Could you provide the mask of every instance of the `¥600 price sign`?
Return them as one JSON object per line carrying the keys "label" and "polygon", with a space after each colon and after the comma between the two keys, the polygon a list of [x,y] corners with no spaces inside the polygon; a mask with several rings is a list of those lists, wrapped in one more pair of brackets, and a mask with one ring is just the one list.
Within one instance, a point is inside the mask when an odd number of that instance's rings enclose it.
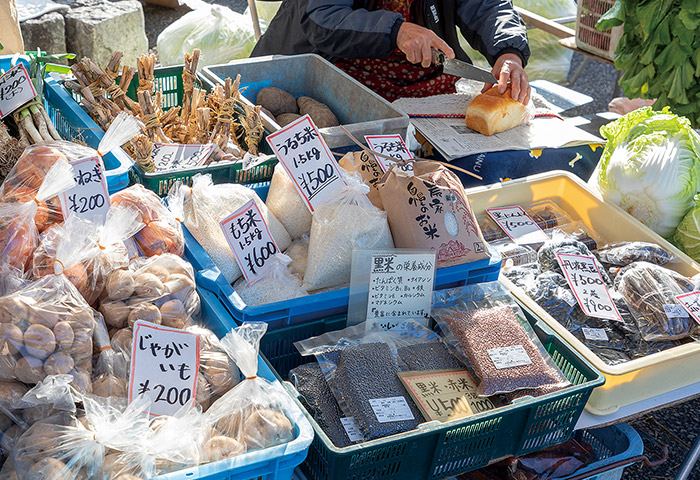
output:
{"label": "\u00a5600 price sign", "polygon": [[70,162],[73,168],[76,185],[66,192],[58,196],[65,218],[75,215],[81,218],[102,223],[106,217],[110,207],[110,200],[108,189],[101,163],[99,157],[92,157]]}
{"label": "\u00a5600 price sign", "polygon": [[252,282],[268,269],[268,260],[279,250],[259,209],[254,200],[251,200],[220,223],[224,235],[240,268],[248,282]]}
{"label": "\u00a5600 price sign", "polygon": [[305,115],[293,123],[273,134],[267,136],[267,140],[292,180],[297,190],[304,200],[312,214],[317,206],[333,198],[346,185],[342,175],[327,145],[309,116]]}

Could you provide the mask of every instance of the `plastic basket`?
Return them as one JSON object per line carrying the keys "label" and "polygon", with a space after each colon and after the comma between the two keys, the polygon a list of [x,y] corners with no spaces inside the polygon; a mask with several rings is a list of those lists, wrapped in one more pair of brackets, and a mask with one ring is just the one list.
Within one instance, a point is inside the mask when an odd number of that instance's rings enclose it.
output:
{"label": "plastic basket", "polygon": [[[80,143],[96,148],[103,134],[96,124],[52,78],[48,77],[45,79],[44,98],[44,105],[46,111],[63,139]],[[120,149],[102,157],[106,170],[105,175],[107,180],[109,192],[114,193],[127,187],[129,183],[128,171],[130,170],[132,163],[131,159]],[[0,56],[0,69],[7,70],[11,67],[11,55]],[[19,57],[19,61],[28,66],[30,61],[25,57]]]}
{"label": "plastic basket", "polygon": [[[160,480],[174,480],[178,479],[197,480],[291,480],[295,468],[306,458],[313,436],[313,430],[298,405],[293,405],[284,412],[295,427],[295,439],[289,443],[240,455],[233,458],[202,465],[155,477]],[[200,296],[202,317],[206,325],[221,337],[229,331],[228,314],[215,295],[202,289],[197,289]],[[258,376],[272,381],[276,378],[274,373],[264,359],[260,356],[259,361]]]}
{"label": "plastic basket", "polygon": [[[666,266],[690,278],[700,272],[700,266],[674,246],[617,206],[603,201],[581,179],[563,171],[553,171],[503,183],[467,190],[471,205],[477,217],[485,214],[485,209],[502,206],[526,205],[547,200],[553,201],[575,221],[580,220],[608,243],[623,241],[640,241],[656,243],[679,260]],[[518,300],[546,322],[571,345],[606,376],[606,384],[594,391],[586,408],[591,414],[606,415],[613,413],[623,406],[664,394],[700,381],[700,370],[694,367],[700,363],[700,342],[691,342],[660,352],[613,366],[608,365],[529,297],[525,292],[503,277],[502,282]]]}
{"label": "plastic basket", "polygon": [[576,44],[578,48],[609,60],[614,60],[614,54],[622,34],[623,30],[622,26],[614,27],[608,30],[602,31],[596,29],[596,25],[598,21],[609,9],[613,7],[615,0],[579,0],[577,6],[576,29]]}
{"label": "plastic basket", "polygon": [[[417,430],[342,448],[336,448],[311,416],[305,411],[316,433],[307,459],[300,467],[310,480],[357,480],[442,479],[485,466],[492,460],[507,456],[527,454],[568,440],[592,390],[604,383],[604,377],[539,319],[525,309],[525,314],[552,359],[572,383],[571,387],[537,398],[528,397],[516,400],[513,404],[467,418],[444,423],[434,421],[421,424]],[[293,341],[344,327],[346,322],[345,317],[335,317],[311,323],[292,326],[267,333],[263,340],[262,351],[281,378],[287,378],[289,369],[314,358],[300,356],[293,347]],[[288,388],[300,399],[293,387],[287,383]]]}
{"label": "plastic basket", "polygon": [[[569,476],[561,478],[563,480],[589,472],[599,468],[636,457],[643,454],[644,446],[642,439],[635,429],[624,423],[591,430],[577,431],[575,436],[593,447],[597,460]],[[630,462],[626,465],[622,465],[607,472],[587,477],[587,480],[620,480],[625,468],[634,462]]]}
{"label": "plastic basket", "polygon": [[[246,306],[203,248],[183,225],[185,240],[185,256],[199,273],[201,285],[208,290],[215,292],[237,322],[250,321],[266,321],[270,329],[274,329],[289,325],[335,315],[347,313],[349,293],[348,287],[310,295],[306,297],[256,306]],[[437,269],[434,288],[441,289],[482,282],[495,281],[498,277],[501,265],[501,255],[491,248],[491,257],[474,262]],[[266,199],[269,186],[269,182],[250,185],[262,200]]]}

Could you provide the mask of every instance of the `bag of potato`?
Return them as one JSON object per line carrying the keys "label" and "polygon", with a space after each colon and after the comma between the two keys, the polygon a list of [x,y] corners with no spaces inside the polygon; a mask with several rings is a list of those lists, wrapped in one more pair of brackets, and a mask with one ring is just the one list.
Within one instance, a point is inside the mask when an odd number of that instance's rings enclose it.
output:
{"label": "bag of potato", "polygon": [[345,170],[349,172],[356,172],[360,174],[364,183],[368,185],[370,189],[367,196],[374,206],[383,211],[383,206],[379,192],[378,185],[384,174],[385,173],[375,155],[363,150],[364,151],[349,152],[339,160],[339,165]]}
{"label": "bag of potato", "polygon": [[309,233],[312,221],[312,215],[305,202],[299,194],[291,178],[279,161],[275,167],[270,186],[265,204],[273,215],[280,221],[287,231],[293,240]]}
{"label": "bag of potato", "polygon": [[145,226],[137,233],[133,237],[143,255],[150,257],[167,253],[183,256],[184,250],[184,238],[180,223],[162,203],[157,195],[140,184],[136,184],[111,196],[111,202],[113,206],[119,205],[130,206],[139,211],[141,216],[140,220]]}
{"label": "bag of potato", "polygon": [[93,348],[92,338],[96,313],[64,275],[50,275],[30,283],[23,288],[7,296],[0,298],[0,364],[2,371],[0,377],[7,380],[17,380],[29,384],[36,384],[49,375],[68,374],[73,376],[76,389],[89,390]]}
{"label": "bag of potato", "polygon": [[264,322],[245,322],[221,339],[221,343],[229,356],[239,367],[244,378],[239,384],[211,405],[205,416],[205,423],[208,427],[207,434],[203,439],[202,461],[217,461],[251,451],[262,449],[289,442],[294,439],[295,434],[294,427],[283,411],[291,406],[291,399],[278,381],[272,382],[257,376],[260,340],[268,327]]}
{"label": "bag of potato", "polygon": [[128,206],[116,206],[109,209],[103,226],[71,215],[63,224],[54,225],[44,233],[40,244],[34,253],[31,272],[33,279],[53,274],[63,274],[73,283],[89,304],[93,305],[103,291],[107,276],[113,270],[127,267],[129,259],[124,241],[132,236],[143,227],[138,211]]}
{"label": "bag of potato", "polygon": [[394,247],[386,213],[376,208],[367,198],[369,187],[363,183],[358,173],[345,173],[347,188],[332,201],[318,206],[313,217],[303,288],[308,291],[349,283],[352,259],[353,249],[389,249]]}
{"label": "bag of potato", "polygon": [[379,183],[379,189],[396,247],[403,248],[431,250],[435,251],[438,266],[442,267],[480,260],[489,257],[486,244],[479,226],[473,213],[463,186],[457,177],[445,167],[436,162],[423,161],[414,163],[414,176],[410,176],[399,168],[392,167]]}
{"label": "bag of potato", "polygon": [[[50,222],[50,217],[60,211],[60,207],[47,202],[75,185],[72,168],[67,162],[57,161],[50,168],[36,188],[25,188],[18,184],[8,184],[18,177],[11,172],[2,187],[3,193],[0,203],[0,263],[8,264],[18,269],[23,270],[29,268],[32,255],[39,242],[39,234]],[[18,163],[12,171],[16,174],[21,167]],[[35,185],[35,182],[26,183],[22,185]]]}
{"label": "bag of potato", "polygon": [[266,271],[250,283],[244,278],[239,279],[233,286],[236,293],[246,306],[256,306],[308,296],[307,292],[301,287],[301,278],[291,273],[288,267],[292,260],[285,254],[277,253],[269,260],[270,266]]}
{"label": "bag of potato", "polygon": [[253,198],[263,217],[278,248],[283,251],[290,245],[291,239],[288,232],[252,189],[239,184],[213,184],[211,175],[198,175],[193,178],[192,188],[179,184],[174,185],[168,197],[168,204],[181,202],[184,210],[183,223],[208,254],[230,284],[242,274],[219,223]]}

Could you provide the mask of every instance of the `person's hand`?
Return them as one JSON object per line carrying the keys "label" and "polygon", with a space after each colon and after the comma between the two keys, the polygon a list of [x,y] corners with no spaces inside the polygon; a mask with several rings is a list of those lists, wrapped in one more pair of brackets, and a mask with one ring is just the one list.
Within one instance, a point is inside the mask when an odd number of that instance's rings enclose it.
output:
{"label": "person's hand", "polygon": [[399,29],[397,37],[397,47],[405,54],[408,61],[415,64],[419,63],[426,68],[430,66],[432,62],[432,53],[431,49],[436,49],[442,51],[447,58],[454,58],[454,51],[438,36],[431,30],[409,22],[404,22]]}
{"label": "person's hand", "polygon": [[[527,74],[524,70],[521,59],[517,54],[507,53],[500,56],[496,61],[492,70],[493,75],[498,79],[499,93],[501,94],[505,93],[509,79],[511,84],[511,92],[512,98],[519,101],[524,104],[529,103],[531,91]],[[482,93],[490,89],[495,84],[487,83],[482,90]]]}

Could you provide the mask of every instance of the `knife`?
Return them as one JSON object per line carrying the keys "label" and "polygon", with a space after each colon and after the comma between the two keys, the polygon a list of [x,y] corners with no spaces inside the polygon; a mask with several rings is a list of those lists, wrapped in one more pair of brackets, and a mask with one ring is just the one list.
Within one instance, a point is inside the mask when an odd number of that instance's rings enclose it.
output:
{"label": "knife", "polygon": [[449,59],[440,50],[432,49],[432,63],[437,66],[442,65],[444,73],[483,82],[496,84],[498,81],[490,71],[456,59]]}

